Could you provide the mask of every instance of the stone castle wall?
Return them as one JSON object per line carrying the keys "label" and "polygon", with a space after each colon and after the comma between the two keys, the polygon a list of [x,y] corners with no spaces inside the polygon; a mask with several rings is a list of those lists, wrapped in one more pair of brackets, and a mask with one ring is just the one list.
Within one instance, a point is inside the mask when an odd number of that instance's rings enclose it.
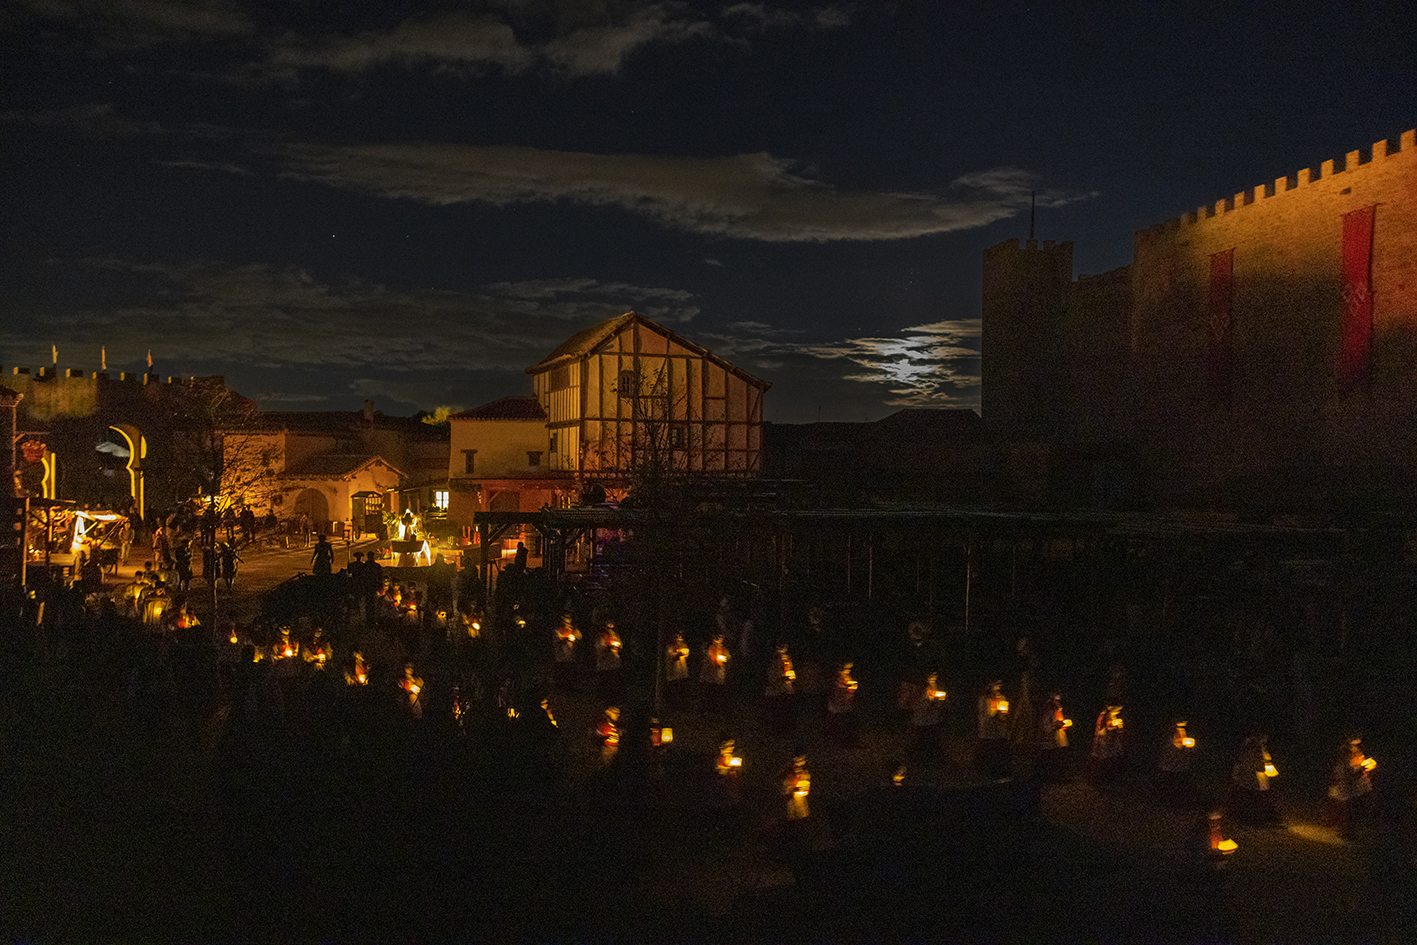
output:
{"label": "stone castle wall", "polygon": [[[1219,494],[1268,482],[1316,481],[1313,492],[1325,501],[1341,500],[1343,491],[1394,493],[1410,486],[1417,442],[1417,136],[1412,132],[1229,197],[1135,234],[1133,264],[1103,276],[1071,280],[1071,244],[1020,247],[1014,239],[984,252],[983,419],[996,440],[1132,441],[1149,459],[1160,495]],[[1371,300],[1371,335],[1354,348],[1354,298],[1366,294]],[[1367,271],[1353,265],[1354,246],[1371,235]]]}

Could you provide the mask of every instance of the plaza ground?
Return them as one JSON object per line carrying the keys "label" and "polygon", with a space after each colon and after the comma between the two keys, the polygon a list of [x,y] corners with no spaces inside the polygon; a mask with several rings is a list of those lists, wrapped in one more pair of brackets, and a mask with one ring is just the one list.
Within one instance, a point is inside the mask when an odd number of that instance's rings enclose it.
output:
{"label": "plaza ground", "polygon": [[[1295,775],[1277,790],[1284,826],[1226,825],[1240,848],[1216,871],[1205,856],[1202,823],[1207,804],[1171,806],[1158,799],[1146,761],[1105,789],[1080,776],[1059,785],[1037,783],[1022,762],[1014,780],[985,783],[973,771],[968,724],[958,711],[936,754],[911,766],[901,787],[890,776],[908,755],[905,731],[887,709],[867,715],[854,745],[831,744],[805,711],[789,740],[772,731],[753,697],[706,710],[691,698],[675,709],[676,743],[656,764],[621,775],[602,771],[592,728],[600,707],[591,683],[584,679],[553,697],[558,721],[554,766],[529,762],[493,735],[443,737],[416,726],[334,728],[337,737],[300,741],[281,732],[178,725],[126,709],[76,726],[49,722],[43,710],[11,714],[0,729],[0,932],[9,939],[53,941],[1164,941],[1401,942],[1417,938],[1407,798],[1394,794],[1409,775],[1400,759],[1384,759],[1381,802],[1352,838],[1341,839],[1319,817],[1323,782]],[[309,567],[308,549],[249,550],[233,595],[217,594],[222,614],[250,615],[262,591]],[[786,824],[778,778],[796,742],[807,748],[814,774],[808,822]],[[712,752],[722,731],[733,730],[747,762],[741,799],[732,803],[712,776]],[[1214,757],[1203,774],[1203,796],[1217,797],[1228,767]]]}

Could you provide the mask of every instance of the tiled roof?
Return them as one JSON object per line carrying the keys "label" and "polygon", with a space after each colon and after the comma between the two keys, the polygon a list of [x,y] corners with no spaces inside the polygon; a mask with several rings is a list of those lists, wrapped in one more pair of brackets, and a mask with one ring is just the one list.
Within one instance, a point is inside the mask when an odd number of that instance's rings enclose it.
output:
{"label": "tiled roof", "polygon": [[267,432],[315,433],[338,437],[351,436],[368,429],[399,431],[405,438],[426,441],[447,439],[448,434],[446,426],[423,423],[416,417],[391,416],[375,411],[372,424],[366,420],[362,411],[262,411],[253,415],[245,426],[251,429]]}
{"label": "tiled roof", "polygon": [[566,359],[582,357],[590,353],[597,347],[616,334],[635,317],[637,313],[629,312],[613,318],[575,333],[529,371]]}
{"label": "tiled roof", "polygon": [[607,341],[624,330],[634,322],[638,322],[653,331],[701,357],[722,367],[765,392],[773,385],[752,375],[699,345],[669,330],[640,314],[632,311],[576,333],[540,362],[526,369],[527,374],[539,374],[561,363],[587,357]]}
{"label": "tiled roof", "polygon": [[548,416],[535,396],[508,396],[475,408],[451,415],[450,419],[483,420],[546,421]]}
{"label": "tiled roof", "polygon": [[326,454],[309,458],[293,467],[285,470],[277,477],[283,479],[346,479],[377,463],[383,465],[403,478],[403,474],[377,455],[367,454]]}

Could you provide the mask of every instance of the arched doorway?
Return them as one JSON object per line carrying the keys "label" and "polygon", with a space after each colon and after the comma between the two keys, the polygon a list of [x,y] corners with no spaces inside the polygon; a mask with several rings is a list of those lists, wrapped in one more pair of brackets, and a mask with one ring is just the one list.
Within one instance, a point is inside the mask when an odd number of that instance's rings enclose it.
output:
{"label": "arched doorway", "polygon": [[140,430],[131,424],[122,423],[111,425],[109,429],[119,434],[123,439],[122,445],[127,451],[126,469],[129,480],[129,493],[133,500],[137,516],[141,520],[145,515],[145,493],[143,463],[147,453],[147,442]]}
{"label": "arched doorway", "polygon": [[327,533],[330,518],[328,502],[323,492],[314,488],[305,488],[295,498],[293,506],[293,514],[298,517],[302,512],[308,516],[317,533]]}

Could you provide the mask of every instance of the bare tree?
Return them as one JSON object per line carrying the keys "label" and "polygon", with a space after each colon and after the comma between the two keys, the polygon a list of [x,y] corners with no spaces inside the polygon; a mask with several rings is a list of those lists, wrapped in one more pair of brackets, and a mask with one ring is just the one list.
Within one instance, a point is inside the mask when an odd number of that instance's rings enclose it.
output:
{"label": "bare tree", "polygon": [[208,506],[221,509],[233,504],[266,505],[276,490],[275,467],[278,451],[275,441],[260,429],[256,404],[215,380],[193,379],[189,397],[185,398],[174,437],[173,460],[174,486],[178,495],[203,499]]}

